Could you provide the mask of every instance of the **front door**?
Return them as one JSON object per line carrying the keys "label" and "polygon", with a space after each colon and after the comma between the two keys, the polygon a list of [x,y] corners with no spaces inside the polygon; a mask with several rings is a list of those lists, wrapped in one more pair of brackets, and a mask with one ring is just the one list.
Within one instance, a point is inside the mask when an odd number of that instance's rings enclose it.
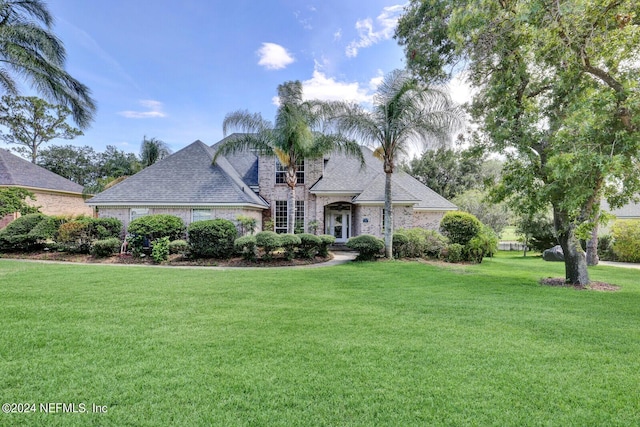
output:
{"label": "front door", "polygon": [[328,234],[333,235],[336,239],[336,243],[345,243],[350,236],[350,211],[329,211],[329,227]]}

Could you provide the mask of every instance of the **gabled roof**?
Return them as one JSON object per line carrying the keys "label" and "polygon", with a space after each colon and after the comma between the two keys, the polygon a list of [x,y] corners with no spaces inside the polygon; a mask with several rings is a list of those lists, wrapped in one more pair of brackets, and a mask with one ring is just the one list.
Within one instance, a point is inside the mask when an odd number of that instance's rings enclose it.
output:
{"label": "gabled roof", "polygon": [[608,204],[606,200],[603,200],[601,204],[602,205],[602,209],[614,215],[619,219],[633,219],[640,218],[640,202],[635,201],[633,200],[621,207],[616,209],[611,209]]}
{"label": "gabled roof", "polygon": [[[245,151],[234,154],[225,155],[225,157],[242,178],[243,182],[250,186],[255,187],[259,186],[258,177],[258,157],[256,154],[249,151]],[[242,134],[235,133],[226,137],[220,141],[212,145],[211,148],[215,151],[218,144],[223,143]]]}
{"label": "gabled roof", "polygon": [[[325,167],[323,177],[311,187],[310,192],[317,194],[354,194],[353,203],[358,204],[384,204],[384,193],[385,175],[381,161],[373,156],[373,152],[368,148],[362,147],[365,164],[361,169],[359,162],[356,158],[336,153],[332,154],[329,159],[325,161]],[[408,174],[400,170],[396,170],[392,176],[392,197],[394,204],[413,204],[414,209],[425,210],[457,210],[456,206]]]}
{"label": "gabled roof", "polygon": [[4,149],[0,149],[0,186],[12,186],[71,193],[82,194],[83,190],[82,186],[39,166],[17,156]]}
{"label": "gabled roof", "polygon": [[200,141],[196,141],[186,147],[106,190],[86,202],[91,205],[137,205],[141,206],[166,205],[182,206],[191,205],[209,206],[224,205],[240,205],[261,208],[269,207],[265,201],[253,192],[225,157],[220,157],[214,166],[212,160],[215,151]]}

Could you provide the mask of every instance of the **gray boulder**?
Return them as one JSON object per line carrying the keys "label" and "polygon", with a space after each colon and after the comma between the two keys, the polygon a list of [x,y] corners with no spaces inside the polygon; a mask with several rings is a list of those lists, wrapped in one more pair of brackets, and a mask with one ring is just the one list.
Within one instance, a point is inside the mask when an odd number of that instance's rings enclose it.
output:
{"label": "gray boulder", "polygon": [[560,245],[558,245],[544,251],[542,256],[545,261],[564,261],[564,256],[562,248]]}

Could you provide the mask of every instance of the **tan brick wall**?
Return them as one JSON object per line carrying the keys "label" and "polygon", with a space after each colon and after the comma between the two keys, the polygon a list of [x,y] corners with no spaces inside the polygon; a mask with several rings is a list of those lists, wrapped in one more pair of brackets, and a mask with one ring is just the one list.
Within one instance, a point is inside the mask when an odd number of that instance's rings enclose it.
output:
{"label": "tan brick wall", "polygon": [[418,227],[433,230],[439,231],[441,221],[446,211],[416,211],[413,215],[413,227]]}
{"label": "tan brick wall", "polygon": [[[261,211],[249,209],[244,209],[239,207],[235,208],[223,208],[216,207],[210,208],[212,213],[212,219],[220,218],[229,220],[237,224],[237,216],[241,215],[253,218],[257,220],[257,226],[256,231],[262,231],[262,225],[261,223],[262,215]],[[182,219],[187,227],[191,222],[192,214],[192,208],[180,207],[155,207],[149,209],[149,214],[165,214],[177,216]],[[98,211],[98,217],[118,218],[122,222],[126,231],[130,220],[130,208],[126,208],[100,207]],[[206,207],[195,208],[198,209],[210,209]]]}
{"label": "tan brick wall", "polygon": [[63,215],[76,216],[84,214],[84,215],[93,216],[93,211],[91,207],[85,204],[85,202],[81,195],[75,195],[49,192],[34,190],[33,192],[37,200],[33,201],[27,198],[27,203],[33,206],[40,206],[40,211],[47,215]]}

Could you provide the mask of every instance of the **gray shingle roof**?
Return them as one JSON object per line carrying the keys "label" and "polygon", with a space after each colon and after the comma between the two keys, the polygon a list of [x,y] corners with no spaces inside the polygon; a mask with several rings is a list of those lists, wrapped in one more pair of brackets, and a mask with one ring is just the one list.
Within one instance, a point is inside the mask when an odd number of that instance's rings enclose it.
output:
{"label": "gray shingle roof", "polygon": [[106,190],[86,202],[91,205],[213,205],[217,204],[230,205],[254,205],[258,207],[269,207],[266,203],[250,189],[226,158],[220,157],[216,165],[212,165],[213,150],[199,140],[190,145]]}
{"label": "gray shingle roof", "polygon": [[[357,195],[354,199],[354,204],[363,203],[384,202],[384,187],[385,177],[382,162],[373,156],[373,152],[369,148],[363,147],[363,153],[366,166],[361,169],[358,159],[340,154],[332,154],[326,162],[323,177],[311,187],[310,192],[315,193],[352,193]],[[396,170],[392,177],[392,197],[393,201],[415,202],[414,208],[429,210],[456,210],[456,206],[414,178],[402,171]]]}
{"label": "gray shingle roof", "polygon": [[619,219],[631,219],[640,218],[640,202],[631,201],[627,204],[619,208],[612,210],[609,206],[605,199],[602,202],[602,209],[609,212],[614,215]]}
{"label": "gray shingle roof", "polygon": [[0,149],[0,186],[12,186],[25,187],[81,194],[84,191],[82,186],[39,166],[17,156],[4,149]]}

